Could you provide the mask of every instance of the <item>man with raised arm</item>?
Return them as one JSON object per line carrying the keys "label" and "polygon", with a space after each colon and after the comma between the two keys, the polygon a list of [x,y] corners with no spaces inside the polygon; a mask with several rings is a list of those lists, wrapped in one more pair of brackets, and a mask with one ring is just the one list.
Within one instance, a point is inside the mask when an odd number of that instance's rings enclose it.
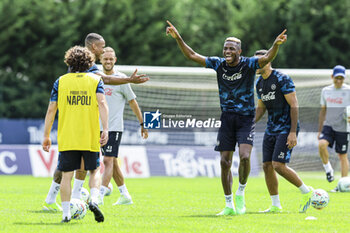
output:
{"label": "man with raised arm", "polygon": [[[218,133],[216,151],[220,151],[221,161],[221,180],[225,196],[226,206],[218,215],[228,215],[243,214],[246,212],[244,192],[250,171],[250,156],[252,149],[255,130],[254,113],[255,115],[254,94],[254,81],[256,70],[263,67],[274,59],[277,54],[280,45],[284,43],[287,39],[286,30],[277,36],[272,46],[264,56],[258,57],[245,57],[241,56],[241,42],[238,38],[232,37],[226,38],[223,47],[223,57],[206,57],[197,53],[186,44],[175,27],[167,20],[168,26],[166,29],[166,35],[170,34],[176,41],[183,54],[189,59],[207,68],[211,68],[215,70],[217,74],[217,80],[219,88],[220,103],[222,112],[221,117],[221,126]],[[239,186],[237,190],[235,198],[237,211],[233,203],[232,184],[232,175],[231,170],[233,153],[238,142],[240,160],[239,169]]]}

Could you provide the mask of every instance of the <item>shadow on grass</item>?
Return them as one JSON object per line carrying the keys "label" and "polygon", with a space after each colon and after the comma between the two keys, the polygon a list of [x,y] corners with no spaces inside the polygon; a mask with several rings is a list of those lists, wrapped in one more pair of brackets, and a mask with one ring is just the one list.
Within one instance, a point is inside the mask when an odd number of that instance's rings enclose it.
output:
{"label": "shadow on grass", "polygon": [[39,222],[34,223],[22,222],[15,222],[12,224],[17,225],[21,225],[19,226],[24,225],[22,226],[27,225],[59,225],[63,226],[70,225],[74,224],[74,225],[78,223],[76,222],[63,223],[59,222],[55,223]]}
{"label": "shadow on grass", "polygon": [[189,215],[187,216],[180,216],[178,217],[187,218],[202,218],[200,217],[205,218],[215,218],[219,216],[213,215]]}
{"label": "shadow on grass", "polygon": [[[218,216],[215,214],[211,215],[193,215],[181,216],[179,217],[186,218],[212,218],[229,217],[233,217],[244,216],[244,215],[240,215],[224,216]],[[276,215],[290,214],[290,212],[273,213],[254,212],[246,212],[245,215]]]}
{"label": "shadow on grass", "polygon": [[57,214],[62,212],[44,211],[46,210],[27,210],[27,212],[32,213],[38,213],[43,214],[41,213],[48,214]]}

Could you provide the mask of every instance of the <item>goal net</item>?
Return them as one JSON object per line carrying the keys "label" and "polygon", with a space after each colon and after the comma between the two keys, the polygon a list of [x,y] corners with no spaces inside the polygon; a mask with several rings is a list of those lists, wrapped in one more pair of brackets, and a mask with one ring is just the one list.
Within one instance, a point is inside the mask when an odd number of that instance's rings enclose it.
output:
{"label": "goal net", "polygon": [[[189,118],[205,121],[211,126],[219,119],[221,114],[216,77],[216,73],[212,69],[183,67],[128,66],[116,66],[117,70],[130,75],[137,68],[139,74],[147,74],[150,78],[149,82],[139,85],[132,84],[132,88],[135,93],[142,112],[154,112],[159,111],[165,124],[176,122]],[[322,165],[318,153],[317,140],[318,120],[321,89],[327,85],[332,84],[331,76],[332,70],[324,69],[278,69],[292,78],[295,84],[299,105],[299,117],[301,128],[298,138],[298,145],[294,150],[290,165],[297,170],[308,171],[316,170],[322,171]],[[149,140],[145,141],[138,140],[139,128],[138,122],[130,107],[126,105],[124,115],[125,130],[122,143],[127,144],[133,144],[137,143],[188,146],[214,146],[216,143],[217,127],[201,128],[186,128],[172,127],[150,130]],[[261,159],[263,134],[266,126],[266,114],[257,126],[254,147],[257,154]],[[339,166],[338,161],[332,150],[330,158],[332,165]]]}

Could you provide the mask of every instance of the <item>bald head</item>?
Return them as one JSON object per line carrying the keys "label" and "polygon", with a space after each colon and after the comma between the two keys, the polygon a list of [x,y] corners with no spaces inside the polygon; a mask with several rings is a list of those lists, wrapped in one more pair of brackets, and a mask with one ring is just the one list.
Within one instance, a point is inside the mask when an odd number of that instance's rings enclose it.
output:
{"label": "bald head", "polygon": [[96,57],[96,59],[99,59],[101,54],[103,53],[103,49],[105,46],[105,42],[102,36],[96,33],[90,33],[86,36],[85,41],[85,47],[89,49]]}

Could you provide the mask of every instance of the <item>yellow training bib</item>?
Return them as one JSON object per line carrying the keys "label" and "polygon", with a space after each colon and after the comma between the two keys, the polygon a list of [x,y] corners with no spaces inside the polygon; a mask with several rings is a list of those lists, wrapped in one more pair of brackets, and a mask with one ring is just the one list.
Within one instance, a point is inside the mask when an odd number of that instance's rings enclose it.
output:
{"label": "yellow training bib", "polygon": [[60,77],[58,87],[58,149],[60,151],[77,150],[97,152],[100,150],[100,145],[99,141],[100,137],[99,118],[99,112],[96,94],[97,87],[100,80],[100,76],[90,73],[69,73]]}

